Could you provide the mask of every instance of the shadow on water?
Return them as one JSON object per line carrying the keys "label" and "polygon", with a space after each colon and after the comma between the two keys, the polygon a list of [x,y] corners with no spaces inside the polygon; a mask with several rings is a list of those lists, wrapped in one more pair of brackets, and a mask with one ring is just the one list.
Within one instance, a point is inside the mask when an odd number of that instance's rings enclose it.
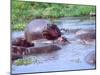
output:
{"label": "shadow on water", "polygon": [[[23,59],[31,59],[28,61],[32,62],[26,65],[20,64],[22,65],[17,65],[14,63],[13,62],[12,67],[15,70],[12,70],[12,73],[22,73],[39,72],[53,71],[68,70],[72,70],[87,69],[91,69],[95,68],[95,65],[91,65],[85,62],[87,61],[84,60],[88,53],[92,52],[90,51],[95,51],[95,42],[93,42],[90,44],[85,44],[80,41],[79,38],[76,37],[76,32],[83,30],[84,31],[95,30],[95,17],[66,17],[68,18],[64,17],[66,18],[61,18],[58,20],[53,21],[57,24],[60,29],[64,29],[66,30],[62,30],[62,36],[65,36],[71,43],[68,45],[60,46],[61,48],[62,49],[51,53],[40,54],[36,55],[31,55],[23,57]],[[22,34],[23,36],[23,32],[13,32],[15,33],[14,36],[18,36],[18,34]],[[77,31],[72,31],[75,30]]]}

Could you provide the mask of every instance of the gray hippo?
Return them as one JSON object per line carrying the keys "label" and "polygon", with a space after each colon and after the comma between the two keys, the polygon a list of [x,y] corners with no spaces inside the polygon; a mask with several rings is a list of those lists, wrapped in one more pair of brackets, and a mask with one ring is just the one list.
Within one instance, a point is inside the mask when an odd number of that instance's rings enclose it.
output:
{"label": "gray hippo", "polygon": [[84,44],[93,44],[91,43],[95,42],[96,37],[96,33],[94,31],[93,33],[91,32],[92,33],[87,33],[81,34],[77,36]]}
{"label": "gray hippo", "polygon": [[26,47],[16,46],[12,46],[12,50],[11,54],[12,56],[12,60],[15,60],[23,57],[24,56],[28,55],[37,54],[47,53],[51,53],[55,51],[58,51],[60,48],[61,50],[61,48],[55,45],[45,45],[47,46],[37,47]]}
{"label": "gray hippo", "polygon": [[82,43],[85,44],[93,44],[95,42],[96,38],[96,30],[94,29],[83,29],[85,30],[80,30],[76,32],[77,39],[78,37]]}
{"label": "gray hippo", "polygon": [[26,27],[24,33],[25,34],[18,37],[17,38],[12,36],[12,45],[22,46],[26,47],[30,46],[28,47],[33,46],[34,46],[34,40],[44,39],[51,40],[55,40],[62,35],[61,34],[61,33],[58,27],[56,26],[58,25],[53,24],[49,21],[45,19],[34,19],[36,20],[32,20]]}
{"label": "gray hippo", "polygon": [[88,64],[93,65],[97,64],[96,63],[96,55],[95,51],[92,51],[85,56],[85,60]]}
{"label": "gray hippo", "polygon": [[30,47],[34,46],[34,43],[26,42],[28,41],[24,38],[22,37],[18,37],[14,39],[12,39],[12,45],[24,47]]}
{"label": "gray hippo", "polygon": [[27,25],[27,27],[25,29],[25,37],[28,42],[32,42],[32,41],[40,39],[44,39],[44,38],[48,40],[54,40],[61,36],[61,33],[58,27],[56,26],[58,25],[53,24],[49,21],[45,19],[36,19],[32,21]]}
{"label": "gray hippo", "polygon": [[53,43],[61,45],[66,45],[70,44],[70,42],[66,37],[62,36],[60,37]]}

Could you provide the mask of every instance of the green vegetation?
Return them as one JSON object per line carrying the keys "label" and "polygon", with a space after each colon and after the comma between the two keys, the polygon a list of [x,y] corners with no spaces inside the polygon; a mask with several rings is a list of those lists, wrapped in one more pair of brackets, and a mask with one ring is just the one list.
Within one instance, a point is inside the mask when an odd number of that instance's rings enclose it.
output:
{"label": "green vegetation", "polygon": [[18,66],[23,65],[27,65],[32,64],[32,60],[30,59],[19,59],[15,61],[15,64]]}
{"label": "green vegetation", "polygon": [[24,29],[28,22],[30,22],[32,19],[37,18],[45,18],[52,19],[61,17],[74,16],[86,16],[90,14],[90,12],[96,13],[95,12],[95,6],[77,5],[63,4],[47,3],[31,2],[27,2],[12,0],[12,23],[11,21],[12,26],[12,30],[24,30]]}
{"label": "green vegetation", "polygon": [[42,63],[34,56],[30,57],[26,58],[28,57],[23,57],[23,59],[19,59],[15,61],[15,65],[19,66],[22,65],[26,65],[35,64]]}

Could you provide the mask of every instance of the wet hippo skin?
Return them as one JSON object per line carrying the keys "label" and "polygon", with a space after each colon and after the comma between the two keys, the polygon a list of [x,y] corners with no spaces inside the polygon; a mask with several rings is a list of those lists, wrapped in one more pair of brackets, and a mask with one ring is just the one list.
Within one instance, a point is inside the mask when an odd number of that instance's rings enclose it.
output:
{"label": "wet hippo skin", "polygon": [[37,47],[33,47],[27,48],[27,52],[29,52],[26,54],[36,54],[45,53],[49,53],[62,49],[58,46],[54,45],[47,45],[49,46]]}
{"label": "wet hippo skin", "polygon": [[94,40],[95,42],[96,37],[96,33],[95,32],[91,33],[93,32],[89,33],[86,33],[78,35],[78,39],[79,37],[81,41],[82,40],[85,44],[91,44]]}
{"label": "wet hippo skin", "polygon": [[66,37],[62,36],[60,37],[53,43],[61,45],[66,45],[70,44],[70,42]]}
{"label": "wet hippo skin", "polygon": [[23,54],[26,48],[24,48],[17,46],[12,46],[11,48],[11,52],[12,58],[10,59],[15,60],[23,57]]}
{"label": "wet hippo skin", "polygon": [[22,54],[21,56],[16,54],[17,53],[12,53],[11,56],[12,54],[12,59],[11,57],[12,61],[22,58]]}
{"label": "wet hippo skin", "polygon": [[49,53],[62,49],[58,46],[54,45],[47,45],[49,46],[37,47],[22,47],[16,46],[12,46],[12,60],[17,60],[15,59],[21,58],[26,55],[38,54],[45,53]]}
{"label": "wet hippo skin", "polygon": [[85,58],[85,60],[88,64],[92,65],[95,65],[96,63],[96,56],[94,51],[91,51],[90,54],[89,52]]}
{"label": "wet hippo skin", "polygon": [[50,40],[54,40],[61,36],[61,33],[59,29],[56,25],[51,23],[50,21],[43,19],[36,19],[32,21],[27,25],[27,26],[25,30],[25,37],[28,42],[32,42],[32,41],[44,38]]}
{"label": "wet hippo skin", "polygon": [[18,37],[12,40],[12,45],[25,47],[29,47],[34,46],[34,43],[31,43],[27,42],[25,38],[22,37]]}

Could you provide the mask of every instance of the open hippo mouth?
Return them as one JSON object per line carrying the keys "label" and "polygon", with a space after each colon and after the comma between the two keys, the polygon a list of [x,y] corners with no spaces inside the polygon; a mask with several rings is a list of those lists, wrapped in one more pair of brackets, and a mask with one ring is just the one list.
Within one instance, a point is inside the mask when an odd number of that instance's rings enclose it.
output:
{"label": "open hippo mouth", "polygon": [[46,39],[50,40],[54,40],[61,36],[61,33],[58,27],[57,26],[57,25],[52,24],[51,26],[49,25],[48,24],[47,29],[43,31],[43,35]]}

